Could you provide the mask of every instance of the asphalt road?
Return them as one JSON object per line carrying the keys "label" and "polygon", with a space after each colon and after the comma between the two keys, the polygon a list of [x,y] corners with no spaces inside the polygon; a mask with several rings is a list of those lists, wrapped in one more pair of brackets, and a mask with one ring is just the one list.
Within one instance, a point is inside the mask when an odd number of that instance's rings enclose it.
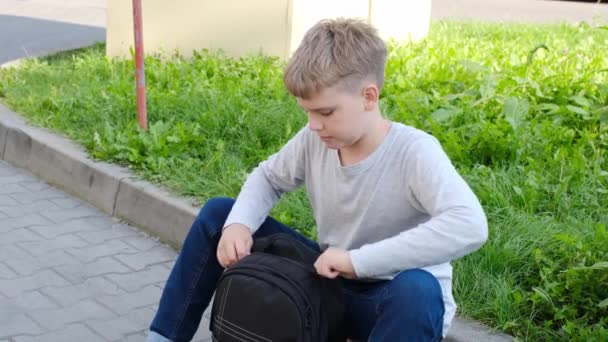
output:
{"label": "asphalt road", "polygon": [[86,46],[99,41],[105,41],[106,7],[106,0],[0,0],[0,64],[24,57],[45,55],[54,52]]}
{"label": "asphalt road", "polygon": [[603,0],[600,4],[591,2],[548,0],[432,0],[432,20],[451,19],[467,19],[500,22],[531,22],[535,23],[566,22],[574,23],[582,21],[592,22],[599,19],[608,24],[608,0]]}

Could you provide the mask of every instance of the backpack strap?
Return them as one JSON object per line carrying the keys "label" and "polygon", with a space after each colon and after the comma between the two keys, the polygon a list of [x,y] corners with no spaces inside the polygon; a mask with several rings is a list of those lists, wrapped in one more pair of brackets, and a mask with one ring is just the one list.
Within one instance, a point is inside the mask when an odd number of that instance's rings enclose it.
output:
{"label": "backpack strap", "polygon": [[255,239],[254,243],[252,247],[252,252],[261,252],[285,257],[311,268],[314,270],[313,266],[320,254],[321,253],[286,233],[277,233],[261,238]]}

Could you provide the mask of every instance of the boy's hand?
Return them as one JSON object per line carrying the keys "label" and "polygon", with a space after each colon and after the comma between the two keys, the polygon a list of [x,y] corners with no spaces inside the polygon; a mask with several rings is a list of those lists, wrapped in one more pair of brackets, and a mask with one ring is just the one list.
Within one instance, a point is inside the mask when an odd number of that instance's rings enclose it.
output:
{"label": "boy's hand", "polygon": [[251,248],[253,244],[253,238],[250,229],[245,225],[234,223],[225,228],[222,233],[217,250],[217,257],[218,261],[222,267],[227,268],[233,265],[246,256],[250,254]]}
{"label": "boy's hand", "polygon": [[329,278],[335,278],[339,276],[350,279],[356,278],[356,274],[350,258],[348,251],[338,248],[330,247],[320,255],[314,265],[316,270],[319,275]]}

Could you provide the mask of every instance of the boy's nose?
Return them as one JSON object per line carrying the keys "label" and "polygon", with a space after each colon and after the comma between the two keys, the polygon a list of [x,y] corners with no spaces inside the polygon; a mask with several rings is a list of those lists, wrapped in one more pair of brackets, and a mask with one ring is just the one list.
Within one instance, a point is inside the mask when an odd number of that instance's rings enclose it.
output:
{"label": "boy's nose", "polygon": [[319,119],[318,120],[314,119],[309,116],[309,128],[314,131],[318,131],[322,130],[323,126]]}

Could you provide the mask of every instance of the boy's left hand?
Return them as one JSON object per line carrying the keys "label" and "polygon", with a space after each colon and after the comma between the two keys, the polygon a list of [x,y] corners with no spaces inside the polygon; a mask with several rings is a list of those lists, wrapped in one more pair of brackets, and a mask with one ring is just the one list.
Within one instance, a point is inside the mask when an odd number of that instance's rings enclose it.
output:
{"label": "boy's left hand", "polygon": [[356,278],[356,274],[348,251],[338,248],[330,247],[322,253],[316,261],[314,266],[318,274],[325,277],[333,279],[339,276],[350,279]]}

